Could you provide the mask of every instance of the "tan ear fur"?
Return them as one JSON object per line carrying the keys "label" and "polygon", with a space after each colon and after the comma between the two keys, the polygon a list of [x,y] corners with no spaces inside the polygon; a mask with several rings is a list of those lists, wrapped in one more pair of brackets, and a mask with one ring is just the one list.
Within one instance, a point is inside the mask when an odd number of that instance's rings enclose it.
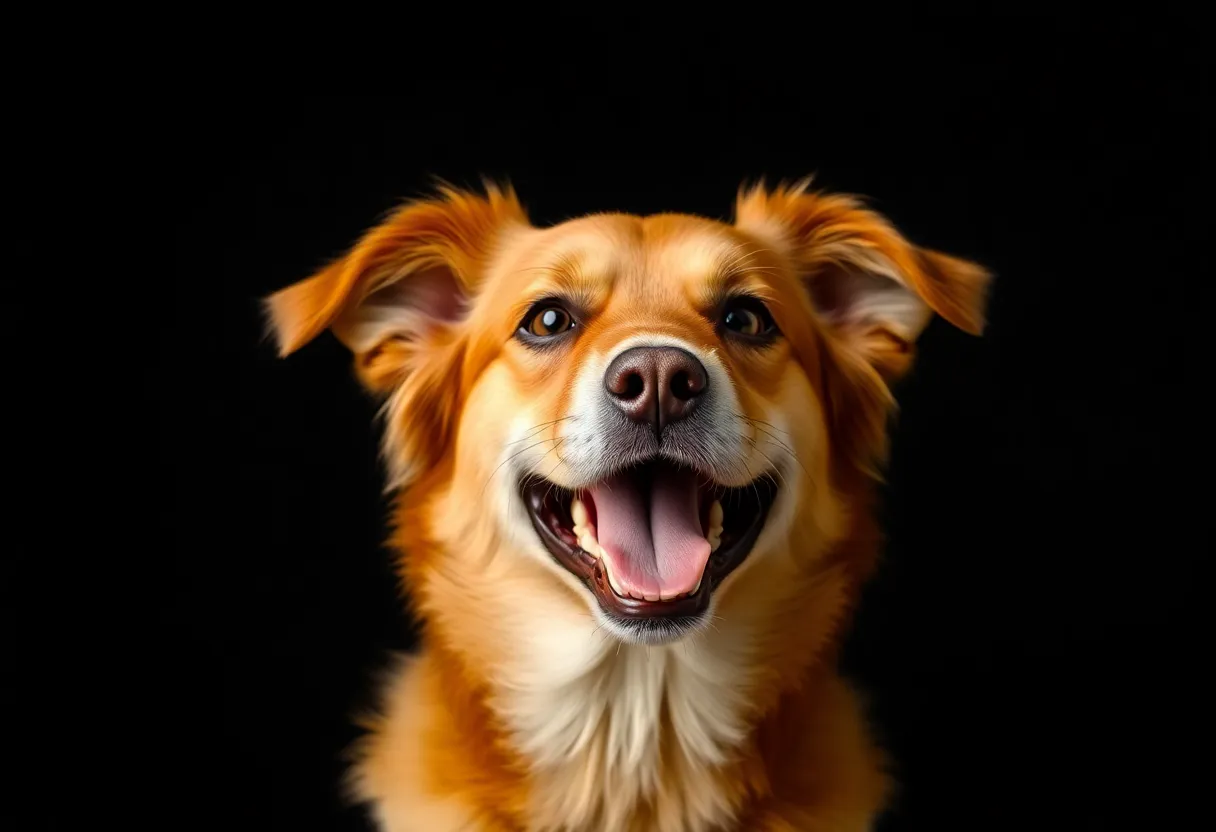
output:
{"label": "tan ear fur", "polygon": [[808,192],[809,181],[767,190],[762,185],[741,192],[736,205],[736,226],[768,242],[788,256],[802,275],[817,312],[886,378],[894,378],[908,370],[915,342],[935,313],[963,331],[977,335],[983,331],[990,272],[977,264],[911,244],[887,220],[850,197]]}
{"label": "tan ear fur", "polygon": [[448,441],[463,390],[460,372],[467,339],[460,325],[465,308],[478,289],[503,233],[527,225],[527,218],[512,190],[488,186],[485,197],[444,187],[437,198],[408,204],[368,233],[344,256],[309,278],[277,292],[264,301],[270,325],[282,356],[290,355],[329,328],[352,351],[360,380],[371,390],[386,396],[385,452],[390,470],[390,487],[405,486],[436,459]]}
{"label": "tan ear fur", "polygon": [[[282,356],[290,355],[353,310],[358,310],[376,292],[401,281],[406,292],[397,305],[410,310],[410,284],[449,281],[460,296],[467,297],[492,253],[497,234],[511,225],[527,225],[527,219],[513,191],[489,186],[485,197],[445,187],[436,199],[409,203],[363,237],[349,253],[307,279],[274,293],[264,302]],[[459,309],[440,299],[429,298],[427,303],[412,306],[434,313],[437,320],[448,320]],[[372,348],[366,341],[347,344],[357,351]],[[392,304],[380,303],[381,311]]]}

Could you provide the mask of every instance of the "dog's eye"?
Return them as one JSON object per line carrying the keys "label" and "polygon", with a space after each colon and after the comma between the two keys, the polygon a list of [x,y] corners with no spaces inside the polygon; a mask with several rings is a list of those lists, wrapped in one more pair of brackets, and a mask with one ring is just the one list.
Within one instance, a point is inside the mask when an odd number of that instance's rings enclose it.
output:
{"label": "dog's eye", "polygon": [[575,322],[569,312],[559,305],[551,302],[541,302],[525,318],[520,328],[521,332],[532,338],[547,338],[559,335],[573,328]]}
{"label": "dog's eye", "polygon": [[764,304],[756,298],[740,297],[730,300],[723,313],[722,324],[727,331],[753,339],[764,339],[776,333],[776,325]]}

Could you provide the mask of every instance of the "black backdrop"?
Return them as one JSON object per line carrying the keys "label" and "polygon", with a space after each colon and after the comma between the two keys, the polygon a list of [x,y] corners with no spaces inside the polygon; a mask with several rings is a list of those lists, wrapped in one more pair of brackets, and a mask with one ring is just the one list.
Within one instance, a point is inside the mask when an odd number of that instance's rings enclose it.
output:
{"label": "black backdrop", "polygon": [[1198,456],[1199,337],[1212,312],[1198,300],[1211,271],[1199,247],[1208,209],[1207,67],[1198,41],[1134,26],[1053,31],[1007,24],[968,38],[929,27],[856,47],[784,49],[781,64],[723,54],[716,70],[650,68],[624,58],[593,76],[558,64],[524,81],[500,60],[460,82],[440,66],[403,71],[396,97],[379,99],[198,99],[188,102],[164,180],[179,193],[170,364],[181,383],[165,421],[165,454],[177,464],[172,522],[183,628],[174,632],[189,671],[175,732],[206,796],[191,802],[190,819],[225,818],[223,828],[362,829],[367,821],[337,798],[342,749],[357,735],[350,721],[389,651],[410,648],[413,637],[390,572],[373,405],[357,388],[342,348],[328,335],[285,362],[263,341],[257,298],[311,273],[402,199],[425,193],[433,175],[471,186],[481,174],[511,178],[537,223],[600,210],[678,210],[726,217],[743,178],[817,175],[820,186],[864,194],[917,242],[983,261],[998,273],[987,336],[975,341],[936,321],[924,338],[917,372],[902,386],[883,519],[890,538],[884,570],[869,590],[846,653],[846,668],[869,691],[874,722],[899,764],[903,794],[883,829],[1114,828],[1138,806],[1165,822],[1199,783],[1186,749],[1199,716],[1200,525],[1210,474]]}

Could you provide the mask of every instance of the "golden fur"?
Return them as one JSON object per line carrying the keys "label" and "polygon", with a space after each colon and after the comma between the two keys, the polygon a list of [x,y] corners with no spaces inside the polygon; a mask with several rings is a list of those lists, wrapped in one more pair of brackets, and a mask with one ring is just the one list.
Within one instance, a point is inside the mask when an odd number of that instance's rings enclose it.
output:
{"label": "golden fur", "polygon": [[[891,791],[882,753],[870,741],[856,696],[834,670],[835,652],[861,585],[874,567],[879,539],[869,511],[893,400],[887,383],[908,369],[916,338],[933,312],[970,333],[980,332],[988,275],[974,264],[914,246],[877,215],[850,198],[813,193],[803,185],[740,191],[734,225],[690,216],[594,215],[545,229],[532,227],[512,191],[489,187],[485,196],[452,189],[402,208],[327,269],[269,298],[268,310],[284,356],[330,327],[353,351],[361,380],[385,399],[385,455],[397,501],[394,540],[400,571],[424,628],[423,648],[395,672],[353,770],[353,784],[386,830],[626,830],[860,830],[869,828]],[[542,551],[524,517],[512,472],[528,469],[562,485],[574,480],[560,453],[579,402],[579,374],[638,333],[681,339],[719,360],[733,381],[744,443],[738,486],[766,469],[781,478],[780,496],[750,557],[715,593],[713,625],[665,647],[622,643],[596,625],[590,595]],[[706,313],[729,288],[742,288],[767,302],[783,336],[771,349],[751,350],[724,341]],[[579,306],[587,323],[570,346],[544,352],[526,349],[511,337],[532,302],[557,293]]]}

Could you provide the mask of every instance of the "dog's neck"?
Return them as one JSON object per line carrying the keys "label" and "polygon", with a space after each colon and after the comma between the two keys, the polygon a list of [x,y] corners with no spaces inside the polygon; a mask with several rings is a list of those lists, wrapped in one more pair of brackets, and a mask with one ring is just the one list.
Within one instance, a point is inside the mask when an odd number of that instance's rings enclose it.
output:
{"label": "dog's neck", "polygon": [[555,632],[547,639],[554,650],[534,654],[535,670],[529,681],[504,698],[529,756],[541,765],[560,765],[587,750],[599,728],[607,731],[606,764],[619,758],[636,762],[672,728],[690,758],[719,759],[721,752],[741,738],[732,728],[731,694],[743,686],[736,684],[739,665],[732,665],[732,645],[739,640],[717,632],[714,639],[693,637],[675,645],[651,646],[623,644],[597,630],[590,635],[595,644],[578,644],[587,637],[575,631]]}
{"label": "dog's neck", "polygon": [[[495,707],[510,728],[515,744],[537,773],[537,810],[542,816],[578,819],[569,828],[618,828],[641,804],[654,804],[661,791],[678,790],[684,793],[670,796],[682,809],[671,820],[672,828],[698,828],[696,817],[703,815],[707,822],[729,807],[716,807],[713,773],[749,735],[745,719],[746,697],[740,671],[747,634],[713,632],[673,645],[652,647],[622,644],[597,631],[589,635],[572,630],[553,630],[546,638],[548,650],[532,654],[536,661],[527,683],[498,695]],[[681,773],[678,784],[671,781],[672,771]]]}

